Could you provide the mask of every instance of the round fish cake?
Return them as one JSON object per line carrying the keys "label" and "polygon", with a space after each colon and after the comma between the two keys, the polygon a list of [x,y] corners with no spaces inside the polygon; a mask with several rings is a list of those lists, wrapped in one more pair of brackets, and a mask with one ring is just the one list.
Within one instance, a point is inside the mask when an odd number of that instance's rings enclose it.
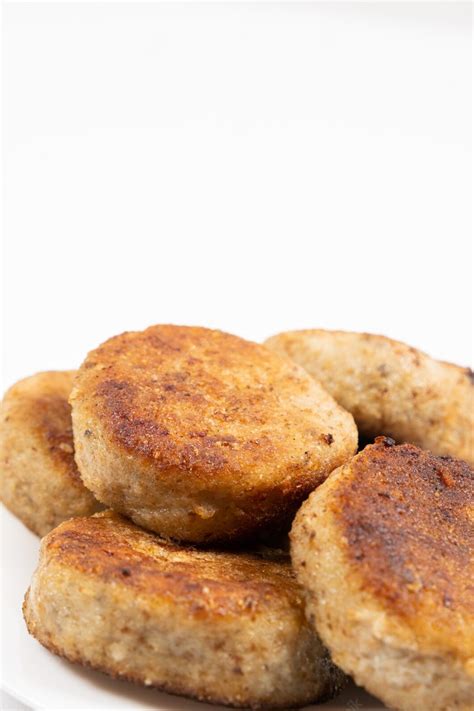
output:
{"label": "round fish cake", "polygon": [[109,340],[88,355],[78,374],[71,397],[76,457],[84,482],[99,500],[146,528],[168,537],[192,543],[241,539],[291,517],[311,490],[320,484],[332,470],[351,457],[357,447],[357,432],[352,416],[343,410],[301,367],[274,354],[262,346],[222,332],[197,327],[153,326],[142,332],[125,333]]}
{"label": "round fish cake", "polygon": [[354,416],[361,436],[371,440],[380,435],[392,436],[397,442],[413,443],[436,454],[456,456],[474,464],[474,374],[470,369],[435,360],[414,348],[382,336],[338,331],[308,330],[282,333],[267,340],[265,346],[282,355],[289,357],[302,366],[327,389],[336,400]]}
{"label": "round fish cake", "polygon": [[0,482],[2,501],[25,525],[38,535],[43,536],[62,521],[74,516],[90,515],[103,508],[82,483],[74,458],[71,412],[68,401],[75,371],[39,373],[18,382],[7,391],[2,402],[0,426],[0,459],[1,463]]}
{"label": "round fish cake", "polygon": [[72,520],[62,524],[42,540],[39,564],[25,598],[24,615],[30,633],[55,654],[114,676],[158,688],[171,693],[239,707],[268,708],[288,708],[332,697],[346,678],[331,662],[317,635],[305,619],[301,591],[294,578],[288,556],[274,551],[264,554],[201,550],[180,547],[143,530],[115,513],[105,512],[92,517]]}
{"label": "round fish cake", "polygon": [[465,461],[435,456],[408,444],[395,446],[393,440],[381,437],[347,464],[334,472],[322,486],[309,497],[296,516],[291,534],[291,555],[297,578],[307,592],[306,609],[335,663],[390,707],[402,711],[424,710],[437,711],[473,711],[474,701],[474,471]]}

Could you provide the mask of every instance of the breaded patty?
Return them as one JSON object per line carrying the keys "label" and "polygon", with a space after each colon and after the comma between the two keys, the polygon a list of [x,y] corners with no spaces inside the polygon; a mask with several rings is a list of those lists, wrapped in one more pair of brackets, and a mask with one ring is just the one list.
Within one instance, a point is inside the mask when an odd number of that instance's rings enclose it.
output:
{"label": "breaded patty", "polygon": [[474,700],[474,471],[465,461],[435,456],[409,444],[395,446],[392,440],[382,437],[334,473],[312,494],[297,514],[291,533],[291,554],[296,575],[306,592],[307,613],[330,651],[334,662],[389,706],[402,711],[473,711]]}
{"label": "breaded patty", "polygon": [[71,414],[68,400],[75,371],[56,372],[52,371],[37,374],[20,381],[9,389],[3,399],[0,424],[1,497],[4,504],[32,531],[42,536],[61,522],[73,516],[89,515],[103,508],[82,483],[74,458]]}
{"label": "breaded patty", "polygon": [[76,457],[84,481],[100,501],[133,519],[138,524],[168,537],[193,542],[233,540],[245,537],[284,519],[290,519],[307,494],[322,482],[331,471],[349,458],[357,447],[357,432],[353,419],[303,369],[262,346],[222,332],[197,327],[153,326],[142,332],[126,333],[111,339],[89,354],[78,374],[71,397]]}
{"label": "breaded patty", "polygon": [[159,688],[172,693],[240,707],[267,708],[288,708],[332,696],[344,682],[344,676],[331,662],[317,635],[305,620],[301,591],[295,580],[288,556],[274,552],[270,554],[216,552],[179,547],[139,528],[116,513],[106,512],[92,517],[72,520],[62,524],[42,540],[39,564],[25,598],[24,613],[29,631],[49,650],[74,662],[90,666],[116,677]]}
{"label": "breaded patty", "polygon": [[470,369],[435,360],[414,348],[382,336],[338,331],[308,330],[282,333],[267,340],[265,345],[280,354],[289,357],[302,366],[327,389],[336,400],[354,416],[361,436],[370,439],[383,434],[392,437],[398,442],[413,443],[436,454],[456,456],[474,464],[474,374]]}

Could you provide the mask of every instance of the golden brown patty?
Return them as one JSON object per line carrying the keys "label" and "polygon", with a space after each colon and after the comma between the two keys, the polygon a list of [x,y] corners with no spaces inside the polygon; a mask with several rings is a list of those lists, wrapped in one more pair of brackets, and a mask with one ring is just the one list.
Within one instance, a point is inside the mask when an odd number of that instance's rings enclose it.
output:
{"label": "golden brown patty", "polygon": [[93,514],[102,507],[82,483],[74,458],[71,415],[68,400],[75,371],[38,373],[19,382],[9,389],[5,395],[2,405],[0,433],[1,463],[1,496],[3,503],[33,531],[42,536],[64,520],[74,516]]}
{"label": "golden brown patty", "polygon": [[399,442],[409,442],[438,454],[456,456],[474,464],[474,373],[469,369],[438,361],[407,345],[381,336],[337,331],[309,330],[282,333],[267,340],[265,345],[280,354],[289,357],[302,366],[327,389],[336,400],[353,415],[362,437],[372,439],[381,434],[389,435]]}
{"label": "golden brown patty", "polygon": [[466,462],[448,457],[436,457],[411,445],[394,446],[393,440],[380,439],[334,473],[308,500],[297,514],[291,534],[291,554],[297,577],[307,592],[307,611],[337,665],[391,707],[405,711],[416,709],[473,711],[474,694],[474,471]]}
{"label": "golden brown patty", "polygon": [[39,565],[25,599],[24,613],[29,631],[47,648],[71,661],[91,666],[113,676],[160,688],[168,692],[236,706],[260,708],[289,708],[333,695],[344,680],[342,673],[333,666],[317,635],[305,620],[300,590],[294,579],[288,556],[276,553],[260,554],[201,551],[179,547],[142,530],[117,514],[108,512],[92,517],[68,521],[50,533],[42,542]]}
{"label": "golden brown patty", "polygon": [[354,453],[358,437],[353,419],[300,367],[267,351],[264,347],[224,333],[196,327],[154,326],[142,332],[125,333],[109,340],[89,355],[79,371],[71,397],[77,463],[84,481],[98,499],[147,528],[176,539],[198,542],[241,538],[292,515],[305,497],[334,469]]}

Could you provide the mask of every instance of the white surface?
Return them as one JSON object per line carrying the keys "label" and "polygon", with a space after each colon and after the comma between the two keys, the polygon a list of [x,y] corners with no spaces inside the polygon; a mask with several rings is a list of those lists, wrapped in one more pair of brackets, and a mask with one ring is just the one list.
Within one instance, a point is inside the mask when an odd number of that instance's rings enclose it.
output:
{"label": "white surface", "polygon": [[[77,667],[52,655],[27,634],[21,611],[22,600],[37,562],[39,540],[2,506],[0,510],[0,521],[2,536],[2,586],[3,628],[1,637],[3,669],[6,691],[36,709],[69,711],[104,710],[115,711],[135,709],[159,709],[163,711],[218,711],[225,708],[198,703],[111,679],[99,673]],[[321,706],[306,707],[313,709],[330,709],[334,711],[357,711],[361,709],[383,710],[383,705],[352,684],[338,699]]]}
{"label": "white surface", "polygon": [[423,348],[435,356],[467,365],[471,357],[472,318],[471,185],[471,4],[463,3],[229,5],[89,4],[4,5],[6,294],[5,385],[37,370],[75,367],[87,351],[115,333],[161,322],[210,325],[258,339],[284,329],[316,326],[382,332]]}
{"label": "white surface", "polygon": [[0,689],[0,708],[4,711],[30,711],[30,707],[27,706],[18,700],[18,699],[11,696],[4,691]]}
{"label": "white surface", "polygon": [[[465,364],[472,362],[472,306],[471,191],[472,137],[471,5],[467,3],[225,5],[220,4],[4,4],[5,341],[4,386],[38,370],[77,367],[88,350],[115,333],[162,322],[210,325],[256,339],[290,328],[319,327],[373,331],[404,340],[441,358]],[[8,554],[2,601],[3,674],[8,688],[37,708],[185,708],[183,701],[118,684],[55,659],[26,636],[20,615],[20,600],[35,564],[37,540],[7,516],[3,542]],[[349,695],[343,711],[359,708]]]}

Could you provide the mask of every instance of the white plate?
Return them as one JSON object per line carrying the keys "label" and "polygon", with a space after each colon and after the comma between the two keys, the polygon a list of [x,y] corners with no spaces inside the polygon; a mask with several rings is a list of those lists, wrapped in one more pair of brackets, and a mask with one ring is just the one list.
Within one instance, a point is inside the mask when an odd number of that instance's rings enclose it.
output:
{"label": "white plate", "polygon": [[[39,539],[25,528],[17,519],[1,506],[0,521],[2,540],[2,679],[5,691],[34,709],[78,711],[115,711],[135,709],[156,709],[164,711],[222,711],[224,707],[211,706],[111,679],[104,675],[71,664],[51,654],[32,638],[28,634],[23,620],[21,608],[24,595],[37,562]],[[385,706],[352,684],[335,700],[323,705],[307,707],[313,709],[340,711],[383,710]]]}

